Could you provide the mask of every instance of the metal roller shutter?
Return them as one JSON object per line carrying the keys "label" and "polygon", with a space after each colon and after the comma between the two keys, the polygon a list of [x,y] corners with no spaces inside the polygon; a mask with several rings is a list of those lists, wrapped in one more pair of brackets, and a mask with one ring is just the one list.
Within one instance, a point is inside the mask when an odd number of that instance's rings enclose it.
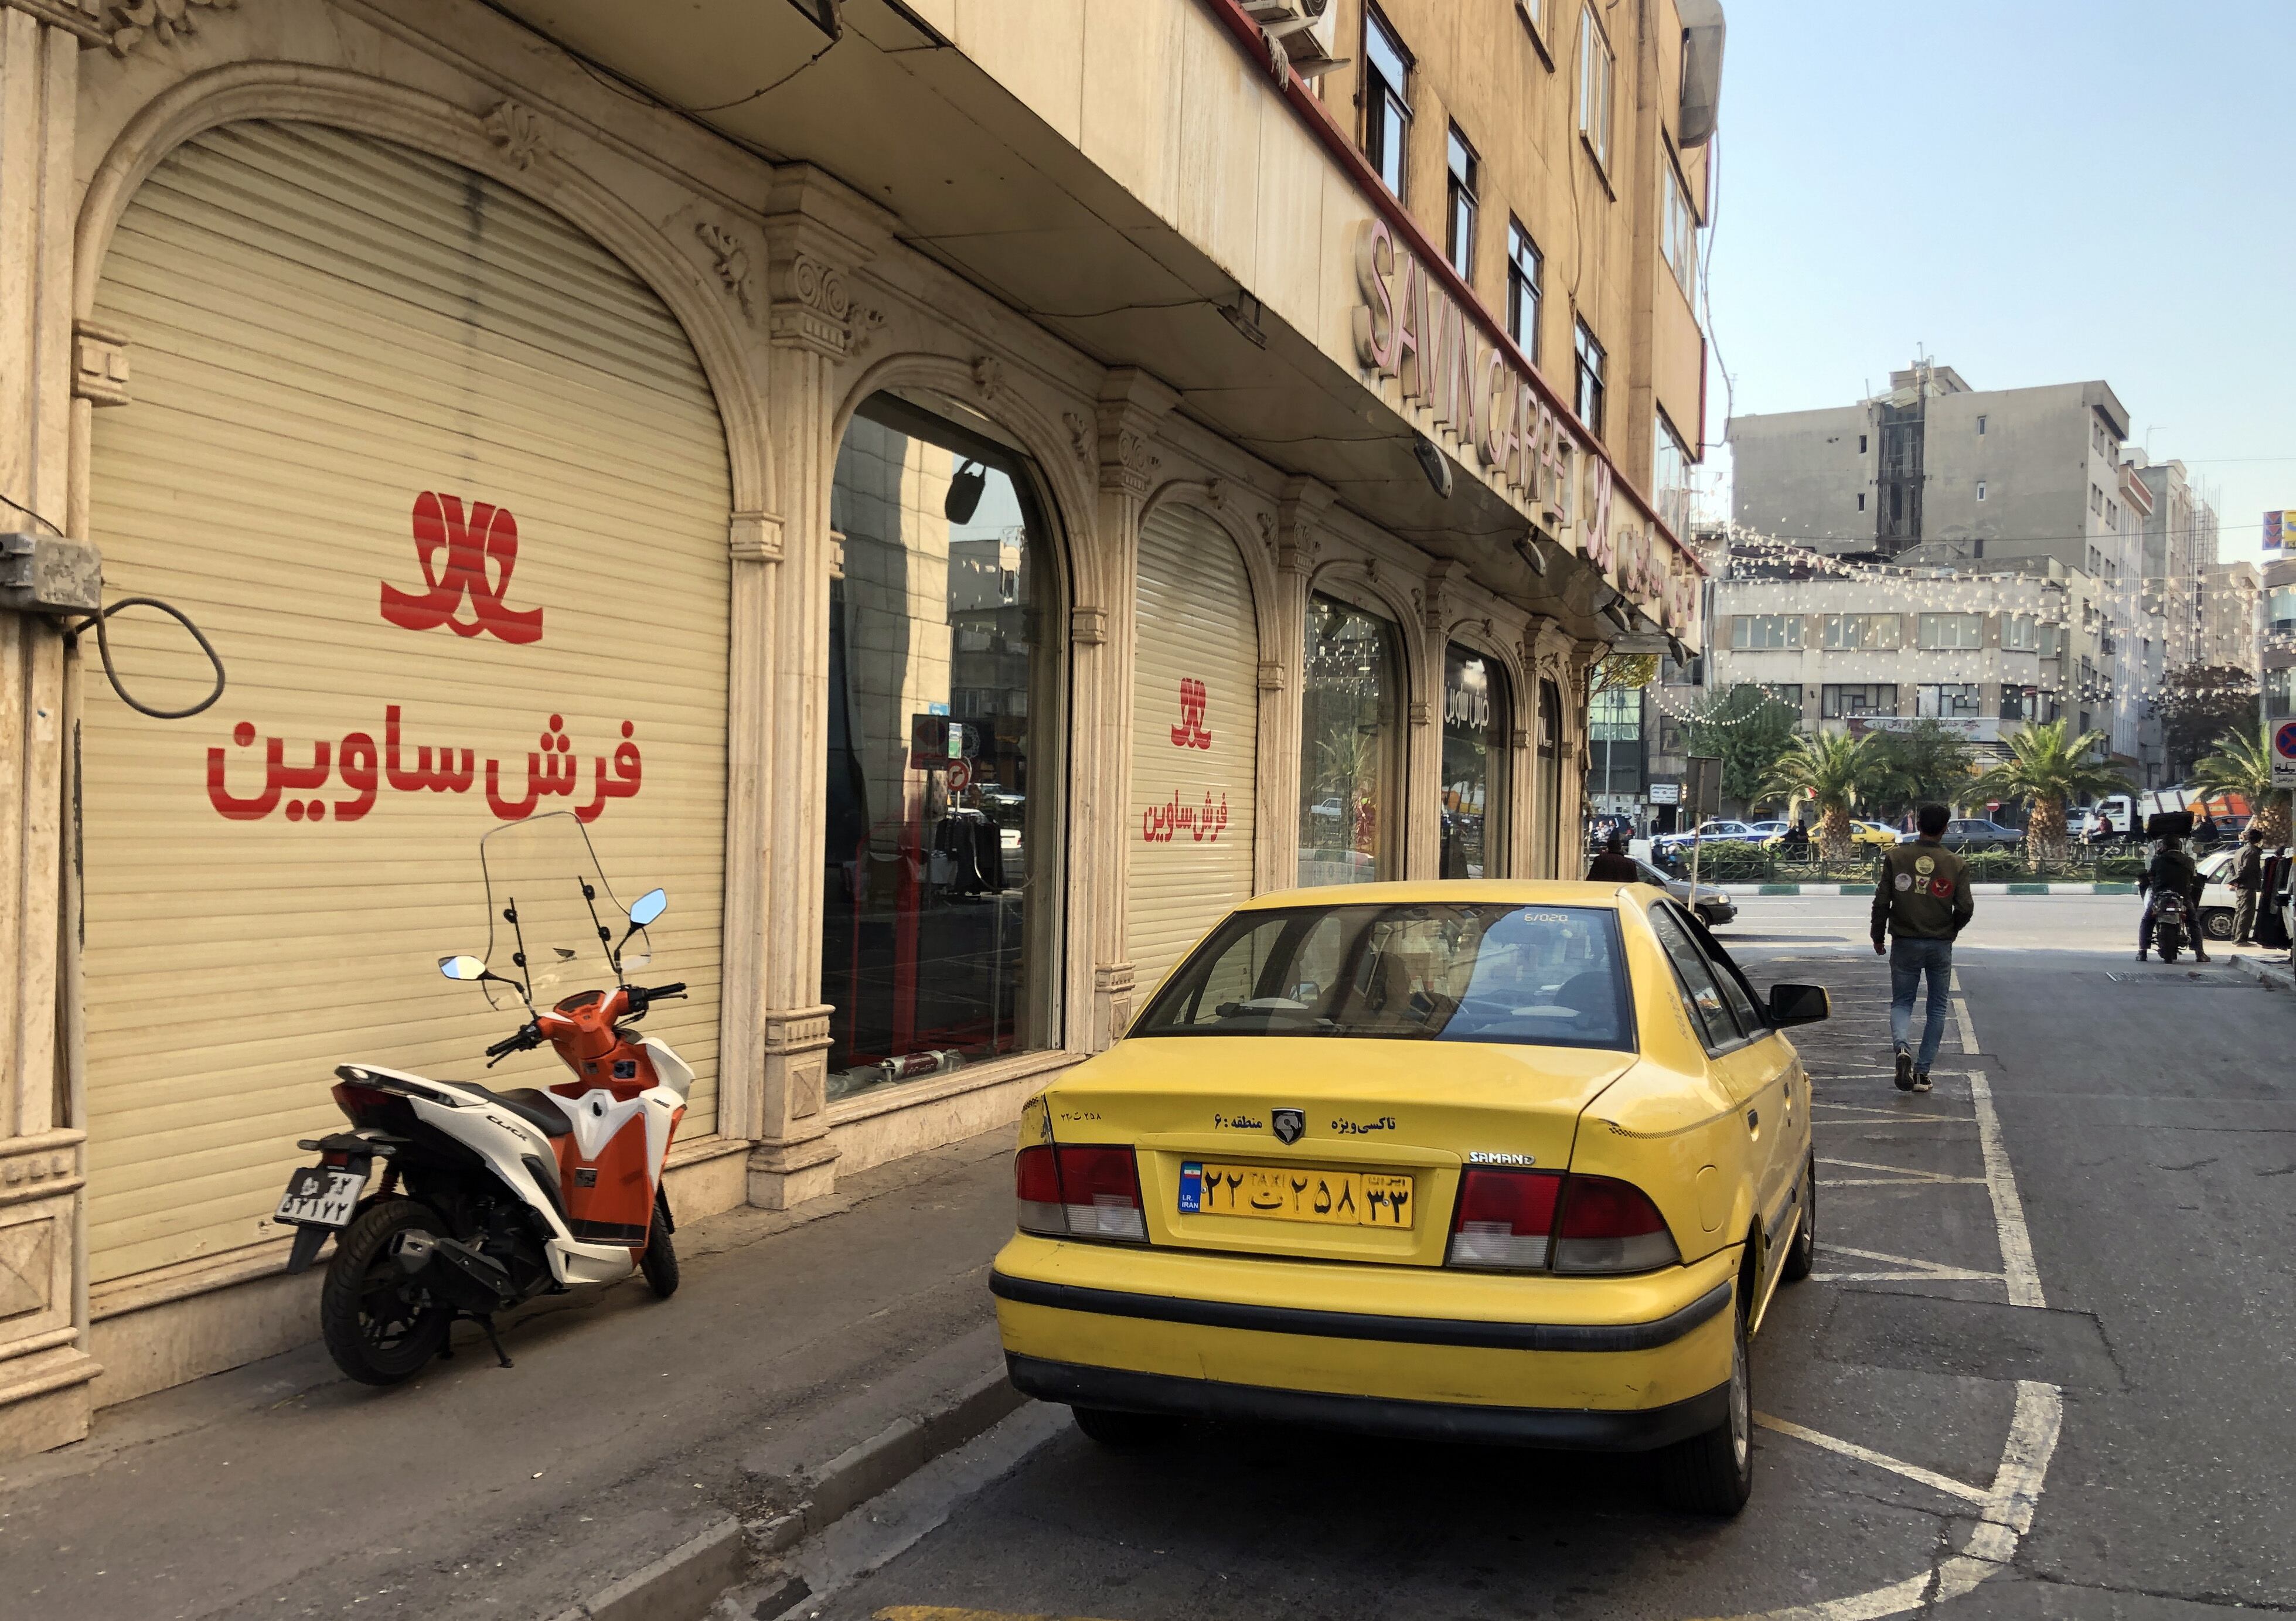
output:
{"label": "metal roller shutter", "polygon": [[[513,1086],[563,1075],[546,1051],[485,1071],[479,1050],[512,1021],[436,972],[439,954],[483,948],[488,929],[476,841],[497,819],[487,773],[515,809],[537,752],[572,761],[578,782],[534,808],[578,810],[623,902],[657,882],[671,894],[649,978],[685,979],[694,995],[648,1019],[697,1069],[685,1139],[714,1130],[725,828],[729,479],[722,427],[697,358],[668,309],[619,262],[555,215],[454,164],[308,124],[226,126],[176,150],[135,194],[109,251],[94,314],[131,340],[135,404],[95,415],[92,521],[112,594],[151,594],[182,606],[215,641],[231,681],[217,708],[173,724],[134,715],[91,673],[83,743],[92,1276],[107,1280],[261,1241],[300,1137],[340,1120],[328,1095],[333,1065],[351,1059]],[[204,668],[178,628],[131,612],[114,620],[114,649],[132,692],[169,706],[204,688]],[[414,775],[442,747],[469,782],[425,789]],[[266,754],[276,740],[284,766],[324,782],[269,793]],[[395,776],[386,756],[395,712],[405,756]]]}
{"label": "metal roller shutter", "polygon": [[1248,575],[1234,543],[1211,520],[1185,508],[1164,506],[1144,520],[1138,562],[1126,944],[1141,1002],[1211,923],[1252,893],[1258,708],[1258,636]]}

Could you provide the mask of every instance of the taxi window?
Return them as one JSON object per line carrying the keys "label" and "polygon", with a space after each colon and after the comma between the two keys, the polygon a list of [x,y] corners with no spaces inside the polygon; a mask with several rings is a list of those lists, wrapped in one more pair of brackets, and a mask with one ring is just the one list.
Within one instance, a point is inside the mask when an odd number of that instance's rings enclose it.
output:
{"label": "taxi window", "polygon": [[1632,1049],[1633,1033],[1615,915],[1606,908],[1426,903],[1308,907],[1242,913],[1232,917],[1173,973],[1137,1019],[1131,1035],[1322,1036]]}
{"label": "taxi window", "polygon": [[1720,984],[1721,978],[1705,959],[1689,932],[1669,906],[1653,905],[1649,912],[1650,921],[1676,972],[1684,1003],[1710,1053],[1736,1044],[1744,1036]]}
{"label": "taxi window", "polygon": [[1706,925],[1694,916],[1677,912],[1674,920],[1686,928],[1730,1006],[1739,1028],[1750,1037],[1766,1029],[1767,1021],[1742,973]]}

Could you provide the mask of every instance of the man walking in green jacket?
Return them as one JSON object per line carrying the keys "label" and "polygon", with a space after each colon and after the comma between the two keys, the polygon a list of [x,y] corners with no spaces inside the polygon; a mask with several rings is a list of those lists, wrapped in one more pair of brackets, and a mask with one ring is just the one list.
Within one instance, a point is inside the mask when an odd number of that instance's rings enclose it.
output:
{"label": "man walking in green jacket", "polygon": [[[1930,1092],[1930,1071],[1942,1036],[1949,999],[1953,942],[1974,914],[1965,862],[1940,843],[1950,816],[1947,806],[1931,803],[1918,809],[1918,839],[1894,847],[1883,857],[1873,905],[1871,932],[1876,953],[1890,954],[1892,987],[1891,1027],[1896,1085],[1900,1091]],[[1914,998],[1924,975],[1929,979],[1925,1025],[1917,1053],[1909,1047]]]}

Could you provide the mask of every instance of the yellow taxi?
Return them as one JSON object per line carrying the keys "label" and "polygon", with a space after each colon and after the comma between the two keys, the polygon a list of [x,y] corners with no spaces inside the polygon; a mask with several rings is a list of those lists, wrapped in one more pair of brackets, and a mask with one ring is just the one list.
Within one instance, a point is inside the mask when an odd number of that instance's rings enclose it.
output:
{"label": "yellow taxi", "polygon": [[1300,1422],[1392,1436],[1657,1453],[1667,1497],[1693,1511],[1735,1513],[1751,1486],[1749,1348],[1778,1281],[1807,1276],[1814,1257],[1814,1180],[1808,1077],[1784,1028],[1828,1017],[1822,987],[1780,984],[1760,995],[1702,924],[1657,888],[1600,883],[1453,880],[1271,893],[1230,914],[1174,970],[1112,1049],[1064,1073],[1023,1109],[1015,1170],[1019,1231],[996,1257],[990,1280],[1012,1381],[1027,1395],[1071,1406],[1085,1433],[1111,1445],[1144,1441],[1186,1417]]}
{"label": "yellow taxi", "polygon": [[[1884,849],[1894,846],[1900,841],[1899,832],[1876,822],[1852,820],[1850,840],[1856,845]],[[1763,847],[1775,850],[1783,847],[1785,836],[1777,833],[1763,840]],[[1813,843],[1816,836],[1813,828],[1810,831]]]}

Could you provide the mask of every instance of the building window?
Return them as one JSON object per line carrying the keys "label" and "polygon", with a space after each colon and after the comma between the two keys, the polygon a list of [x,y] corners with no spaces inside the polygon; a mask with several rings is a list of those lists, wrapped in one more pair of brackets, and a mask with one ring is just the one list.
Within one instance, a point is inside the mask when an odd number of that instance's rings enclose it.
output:
{"label": "building window", "polygon": [[2006,651],[2038,651],[2039,647],[2038,624],[2032,615],[2016,614],[2005,617],[2003,625],[2003,648]]}
{"label": "building window", "polygon": [[1543,255],[1520,221],[1511,221],[1509,229],[1507,314],[1509,333],[1520,349],[1534,364],[1539,361],[1539,322],[1543,294]]}
{"label": "building window", "polygon": [[1922,613],[1918,621],[1918,647],[1924,651],[1981,649],[1983,616],[1972,613]]}
{"label": "building window", "polygon": [[1866,495],[1863,491],[1856,495],[1857,511],[1863,512],[1866,510]]}
{"label": "building window", "polygon": [[1611,49],[1591,7],[1582,11],[1581,44],[1579,54],[1579,131],[1600,165],[1609,168],[1612,58]]}
{"label": "building window", "polygon": [[1447,156],[1447,258],[1461,277],[1472,282],[1473,273],[1479,162],[1474,151],[1455,124],[1449,128]]}
{"label": "building window", "polygon": [[1599,439],[1603,435],[1603,417],[1605,387],[1603,370],[1606,353],[1583,318],[1576,323],[1576,406],[1578,416],[1590,433]]}
{"label": "building window", "polygon": [[1691,456],[1662,409],[1654,411],[1653,454],[1652,493],[1659,519],[1678,536],[1687,536],[1693,493]]}
{"label": "building window", "polygon": [[1976,482],[1976,498],[1980,503],[1987,500],[1987,484],[1985,480],[1980,479]]}
{"label": "building window", "polygon": [[1697,218],[1680,174],[1670,162],[1661,162],[1663,235],[1661,240],[1662,252],[1685,299],[1695,308],[1697,302]]}
{"label": "building window", "polygon": [[1999,718],[2007,720],[2026,718],[2026,697],[2022,687],[2005,683],[2000,689]]}
{"label": "building window", "polygon": [[1535,39],[1540,42],[1540,50],[1545,51],[1544,42],[1547,35],[1547,9],[1550,0],[1516,0],[1518,12],[1522,20],[1531,30]]}
{"label": "building window", "polygon": [[831,1004],[828,1095],[833,1099],[1004,1053],[1057,1046],[1061,796],[1056,774],[1031,775],[1062,712],[1063,657],[1047,643],[1060,592],[1036,476],[1025,459],[904,399],[881,394],[861,405],[838,450],[830,522],[844,537],[845,573],[831,583],[822,1000]]}
{"label": "building window", "polygon": [[1858,437],[1858,452],[1861,456],[1867,454],[1868,445],[1868,436],[1861,433]]}
{"label": "building window", "polygon": [[1895,716],[1898,712],[1898,686],[1894,684],[1841,684],[1829,683],[1821,688],[1821,718],[1831,719],[1866,716]]}
{"label": "building window", "polygon": [[1980,686],[1976,684],[1923,684],[1916,688],[1916,717],[1946,719],[1979,717],[1980,711]]}
{"label": "building window", "polygon": [[1302,696],[1300,882],[1304,885],[1365,881],[1391,877],[1397,841],[1390,829],[1401,741],[1396,721],[1400,689],[1398,628],[1383,620],[1319,594],[1310,599]]}
{"label": "building window", "polygon": [[1761,692],[1772,700],[1790,708],[1799,716],[1802,708],[1804,686],[1797,683],[1761,683],[1757,684]]}
{"label": "building window", "polygon": [[1410,61],[1396,36],[1377,12],[1367,7],[1365,15],[1365,75],[1361,93],[1364,121],[1363,145],[1367,160],[1398,201],[1405,195],[1406,144],[1411,111],[1406,94]]}
{"label": "building window", "polygon": [[1803,616],[1792,614],[1766,615],[1738,615],[1733,618],[1731,647],[1734,651],[1760,651],[1799,650],[1802,647]]}
{"label": "building window", "polygon": [[1988,416],[1984,413],[1979,413],[1976,418],[1976,431],[1979,436],[1985,436],[1987,432]]}
{"label": "building window", "polygon": [[1826,650],[1895,651],[1900,647],[1901,617],[1896,613],[1876,614],[1831,614],[1824,617],[1821,646]]}
{"label": "building window", "polygon": [[1504,671],[1496,660],[1456,643],[1446,647],[1439,872],[1446,879],[1479,879],[1505,875],[1508,774],[1513,724],[1512,702]]}
{"label": "building window", "polygon": [[2267,718],[2275,722],[2296,716],[2296,666],[2266,670],[2261,685],[2261,694]]}
{"label": "building window", "polygon": [[2271,588],[2267,594],[2267,617],[2270,627],[2276,633],[2296,629],[2296,585],[2282,585]]}
{"label": "building window", "polygon": [[2098,486],[2091,484],[2089,506],[2093,515],[2101,515],[2103,509],[2103,497],[2102,490]]}

